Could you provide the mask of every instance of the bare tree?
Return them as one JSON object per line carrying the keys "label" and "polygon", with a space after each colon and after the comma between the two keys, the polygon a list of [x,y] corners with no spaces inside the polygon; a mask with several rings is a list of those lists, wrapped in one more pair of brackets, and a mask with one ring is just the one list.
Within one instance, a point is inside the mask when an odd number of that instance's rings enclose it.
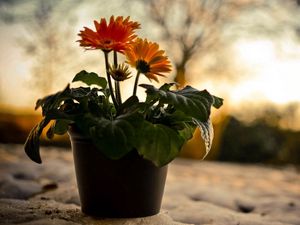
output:
{"label": "bare tree", "polygon": [[161,28],[162,38],[168,42],[170,47],[169,51],[175,56],[175,67],[176,73],[175,80],[178,84],[178,89],[184,86],[186,82],[186,66],[196,55],[199,57],[203,56],[209,52],[218,51],[224,40],[222,38],[225,30],[243,11],[252,9],[262,5],[264,1],[256,0],[245,0],[241,1],[227,0],[149,0],[144,2],[148,6],[150,18]]}
{"label": "bare tree", "polygon": [[187,69],[186,65],[193,59],[198,58],[200,63],[204,56],[211,53],[218,53],[233,40],[240,35],[250,34],[271,36],[275,37],[283,33],[283,30],[294,29],[295,33],[299,30],[299,14],[299,0],[287,0],[289,1],[279,0],[272,1],[264,0],[243,0],[243,1],[229,0],[144,0],[145,3],[148,8],[150,17],[154,23],[160,27],[161,38],[167,41],[169,47],[168,51],[173,55],[176,73],[175,80],[178,84],[179,88],[185,85],[186,81]]}

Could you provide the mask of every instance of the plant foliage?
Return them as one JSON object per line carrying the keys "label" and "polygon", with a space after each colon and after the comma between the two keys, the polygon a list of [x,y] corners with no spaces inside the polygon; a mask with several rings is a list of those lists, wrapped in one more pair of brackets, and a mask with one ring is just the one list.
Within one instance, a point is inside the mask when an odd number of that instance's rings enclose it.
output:
{"label": "plant foliage", "polygon": [[[146,89],[147,97],[145,102],[140,102],[136,96],[133,96],[123,103],[117,112],[109,99],[106,87],[106,79],[94,73],[89,73],[83,71],[76,75],[74,81],[81,81],[89,85],[96,85],[99,87],[86,87],[72,88],[68,85],[65,89],[57,93],[38,100],[36,104],[36,109],[41,106],[44,118],[38,125],[33,128],[26,142],[25,147],[26,152],[31,159],[37,163],[41,163],[39,148],[39,137],[46,126],[50,121],[54,121],[47,133],[48,138],[52,138],[54,134],[61,135],[67,132],[70,125],[76,126],[87,136],[92,139],[93,143],[101,150],[103,154],[112,159],[118,159],[122,157],[132,150],[137,150],[140,155],[147,159],[152,161],[156,166],[162,166],[168,163],[176,157],[184,143],[191,138],[195,128],[198,126],[202,133],[202,137],[206,144],[207,153],[211,146],[213,134],[212,130],[212,126],[209,120],[211,106],[220,107],[222,104],[222,99],[209,94],[206,90],[199,91],[189,86],[181,90],[175,91],[170,90],[173,84],[165,84],[158,89],[151,85],[142,84],[140,86]],[[96,80],[95,76],[101,78]]]}

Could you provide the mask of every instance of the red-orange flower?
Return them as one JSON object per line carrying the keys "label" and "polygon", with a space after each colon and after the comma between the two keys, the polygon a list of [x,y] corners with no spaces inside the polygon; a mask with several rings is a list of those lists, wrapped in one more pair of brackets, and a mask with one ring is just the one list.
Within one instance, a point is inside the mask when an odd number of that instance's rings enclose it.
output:
{"label": "red-orange flower", "polygon": [[90,30],[92,29],[86,27],[78,34],[82,39],[77,41],[79,41],[81,46],[85,47],[87,49],[100,49],[108,52],[112,50],[123,53],[127,47],[128,43],[132,41],[137,35],[133,34],[135,30],[140,28],[140,24],[137,22],[129,21],[130,17],[128,17],[124,20],[122,16],[118,16],[115,20],[114,16],[110,16],[110,20],[108,25],[105,18],[101,18],[100,23],[94,20],[94,24],[97,31]]}
{"label": "red-orange flower", "polygon": [[127,62],[132,66],[136,68],[139,72],[144,74],[147,78],[152,79],[158,82],[158,76],[166,76],[163,74],[171,71],[171,65],[169,60],[167,56],[164,56],[165,51],[159,49],[159,44],[152,42],[150,42],[146,39],[142,39],[138,38],[132,42],[130,47],[126,50],[125,54],[127,58]]}

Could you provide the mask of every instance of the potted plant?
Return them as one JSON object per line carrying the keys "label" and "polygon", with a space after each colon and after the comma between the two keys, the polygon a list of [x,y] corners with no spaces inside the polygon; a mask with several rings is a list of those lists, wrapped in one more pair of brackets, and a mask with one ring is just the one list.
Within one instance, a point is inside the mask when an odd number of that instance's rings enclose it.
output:
{"label": "potted plant", "polygon": [[[94,21],[96,31],[86,27],[79,33],[81,46],[89,50],[97,49],[102,51],[104,55],[106,72],[106,79],[93,72],[81,71],[74,78],[72,82],[82,81],[86,86],[74,88],[69,85],[63,90],[38,100],[36,104],[36,109],[42,107],[43,120],[33,128],[29,135],[25,144],[25,151],[31,160],[37,163],[42,163],[39,151],[39,137],[48,124],[47,137],[52,138],[54,134],[62,135],[68,132],[71,141],[75,164],[77,182],[80,196],[82,211],[87,214],[105,217],[137,217],[153,215],[159,212],[161,203],[167,171],[167,164],[173,160],[179,153],[183,144],[191,138],[196,128],[200,129],[208,152],[211,146],[213,134],[212,127],[209,117],[212,106],[219,108],[222,104],[222,99],[212,95],[206,90],[200,91],[188,86],[180,90],[173,89],[174,83],[165,84],[158,88],[148,84],[139,84],[139,76],[144,75],[151,80],[158,81],[158,76],[166,76],[171,70],[171,64],[164,51],[160,49],[158,44],[136,36],[135,30],[140,28],[140,24],[127,18],[112,16],[108,23],[103,17],[100,22]],[[121,95],[120,82],[135,77],[132,96],[123,102]],[[136,95],[138,87],[146,89],[146,99],[142,102]],[[125,56],[125,62],[119,63],[118,58],[119,54]],[[137,72],[133,76],[130,67]]]}

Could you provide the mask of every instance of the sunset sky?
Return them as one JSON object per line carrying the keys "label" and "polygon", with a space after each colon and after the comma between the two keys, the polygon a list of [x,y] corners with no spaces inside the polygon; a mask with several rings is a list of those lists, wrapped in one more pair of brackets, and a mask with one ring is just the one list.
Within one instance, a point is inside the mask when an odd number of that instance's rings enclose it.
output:
{"label": "sunset sky", "polygon": [[[190,80],[193,86],[200,88],[206,88],[217,95],[226,97],[226,104],[236,109],[241,102],[271,102],[277,104],[282,105],[292,102],[300,103],[300,37],[296,37],[289,33],[284,33],[272,38],[261,35],[247,35],[238,37],[230,46],[230,59],[237,67],[238,74],[235,76],[239,78],[232,80],[221,79],[222,81],[202,76],[201,81],[192,76]],[[36,98],[41,97],[39,93],[32,88],[31,81],[32,68],[35,62],[33,58],[26,55],[22,43],[23,36],[28,36],[28,30],[25,29],[24,22],[22,20],[12,23],[0,22],[0,30],[1,34],[0,39],[0,105],[8,107],[19,108],[33,108]],[[95,53],[84,52],[76,43],[78,31],[84,26],[91,26],[93,20],[98,18],[94,16],[96,12],[89,14],[91,6],[87,4],[82,4],[76,11],[75,15],[76,19],[71,30],[73,33],[68,40],[77,53],[82,54],[82,58],[86,57],[93,61],[97,61]],[[99,10],[99,17],[106,17],[117,12],[125,16],[127,8],[125,8],[116,1],[112,1],[111,10]],[[78,70],[76,66],[67,71],[62,71],[61,82],[55,85],[54,90],[62,89]],[[10,7],[9,10],[20,11],[20,6],[29,11],[33,1],[24,1]],[[141,12],[135,14],[131,12],[129,15],[136,20],[141,18],[142,27],[147,22]],[[90,68],[93,69],[98,68],[92,63],[88,63],[80,62],[82,69]],[[102,1],[106,4],[111,1]],[[7,6],[0,5],[2,9]],[[169,59],[173,60],[171,54]],[[137,4],[137,9],[140,5],[141,4]],[[148,34],[149,30],[144,33]]]}

